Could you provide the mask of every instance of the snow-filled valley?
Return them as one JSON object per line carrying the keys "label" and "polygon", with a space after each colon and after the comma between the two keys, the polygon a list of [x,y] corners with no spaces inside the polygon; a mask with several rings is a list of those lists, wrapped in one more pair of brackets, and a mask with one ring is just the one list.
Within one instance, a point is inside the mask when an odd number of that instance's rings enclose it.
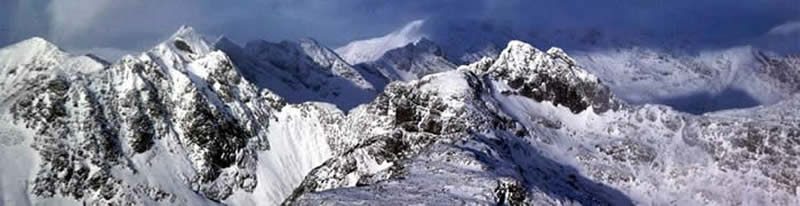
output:
{"label": "snow-filled valley", "polygon": [[[540,205],[800,205],[800,119],[796,118],[800,101],[800,58],[756,46],[711,49],[689,55],[680,45],[665,50],[628,44],[594,31],[576,37],[553,34],[522,35],[511,30],[486,25],[443,32],[420,19],[384,36],[352,42],[338,49],[329,48],[310,38],[276,43],[256,39],[241,46],[222,36],[210,41],[190,27],[181,27],[176,33],[146,52],[128,55],[109,63],[93,55],[74,55],[41,38],[33,38],[0,49],[0,171],[0,205]],[[528,42],[564,43],[565,49],[554,47],[543,51]],[[604,50],[586,50],[588,44],[615,44]]]}

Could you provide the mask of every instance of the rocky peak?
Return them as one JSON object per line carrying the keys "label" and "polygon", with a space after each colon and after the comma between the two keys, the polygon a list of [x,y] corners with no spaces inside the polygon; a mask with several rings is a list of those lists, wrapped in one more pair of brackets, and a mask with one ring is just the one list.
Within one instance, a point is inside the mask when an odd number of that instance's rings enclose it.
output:
{"label": "rocky peak", "polygon": [[203,57],[206,54],[212,51],[211,45],[204,39],[202,35],[198,33],[191,27],[185,26],[181,26],[172,36],[146,53],[150,58],[155,60],[167,67],[177,69],[181,71],[185,71],[184,65],[188,63]]}
{"label": "rocky peak", "polygon": [[293,71],[296,75],[305,76],[323,74],[330,75],[345,79],[351,82],[351,85],[363,90],[374,90],[374,87],[368,82],[364,78],[354,67],[342,59],[333,51],[310,38],[304,38],[296,42],[284,41],[276,44],[261,40],[248,43],[245,49],[250,55],[262,60],[266,60],[282,69]]}
{"label": "rocky peak", "polygon": [[603,85],[599,79],[576,64],[575,60],[566,55],[560,48],[551,48],[545,53],[528,44],[520,41],[511,41],[486,72],[507,84],[514,90],[512,93],[532,98],[537,101],[551,101],[555,106],[562,105],[567,107],[574,113],[579,113],[592,106],[595,112],[602,112],[619,107],[621,103],[613,96],[607,86]]}
{"label": "rocky peak", "polygon": [[447,60],[441,48],[435,43],[425,38],[420,39],[401,47],[387,51],[381,58],[374,62],[370,62],[362,64],[371,69],[379,72],[388,79],[392,80],[409,81],[419,79],[430,74],[453,70],[456,68],[456,65]]}
{"label": "rocky peak", "polygon": [[251,41],[247,43],[241,54],[236,53],[236,49],[228,49],[221,47],[225,52],[230,52],[235,62],[244,73],[248,73],[248,79],[258,85],[276,92],[290,102],[297,103],[308,101],[319,101],[333,103],[341,108],[348,109],[370,100],[375,96],[376,90],[372,83],[366,81],[362,74],[332,51],[312,39],[303,39],[298,42],[285,41],[274,43],[262,40]]}
{"label": "rocky peak", "polygon": [[174,48],[184,52],[200,54],[204,54],[210,52],[211,48],[209,43],[204,39],[202,35],[196,32],[194,28],[184,25],[179,28],[169,39],[167,42],[171,42],[171,44]]}
{"label": "rocky peak", "polygon": [[434,42],[424,37],[410,44],[405,46],[404,48],[409,48],[420,53],[427,53],[435,55],[435,56],[444,57],[444,53],[442,49]]}
{"label": "rocky peak", "polygon": [[[149,51],[135,57],[129,55],[110,66],[90,56],[72,56],[41,39],[35,38],[1,50],[4,57],[25,62],[1,62],[27,65],[33,70],[55,70],[59,72],[36,72],[24,75],[31,78],[3,78],[0,84],[8,83],[8,90],[0,94],[3,104],[0,108],[9,108],[10,126],[22,127],[35,132],[37,136],[31,143],[34,151],[44,158],[39,164],[40,170],[31,181],[34,194],[41,197],[62,196],[97,203],[137,202],[146,199],[162,199],[158,197],[136,196],[142,188],[155,191],[159,184],[127,179],[126,175],[135,176],[141,171],[147,171],[151,160],[145,165],[134,165],[133,160],[142,156],[165,158],[157,161],[175,166],[171,171],[182,180],[170,184],[193,184],[192,190],[214,200],[222,200],[235,190],[250,190],[256,185],[252,171],[247,165],[254,161],[252,154],[269,148],[266,136],[268,121],[274,111],[280,110],[283,100],[245,80],[227,55],[220,51],[211,52],[206,41],[189,27],[182,27],[176,34]],[[111,175],[112,166],[134,174]],[[170,155],[180,156],[180,160],[170,160]],[[160,190],[159,195],[174,195]],[[99,168],[98,172],[90,172],[90,168]],[[48,60],[47,64],[40,62],[36,59]],[[16,71],[16,77],[23,72]]]}
{"label": "rocky peak", "polygon": [[337,64],[346,67],[351,67],[351,65],[343,60],[334,52],[326,47],[323,46],[315,40],[310,38],[303,38],[298,41],[300,47],[308,56],[312,58],[314,62],[324,67],[331,67]]}

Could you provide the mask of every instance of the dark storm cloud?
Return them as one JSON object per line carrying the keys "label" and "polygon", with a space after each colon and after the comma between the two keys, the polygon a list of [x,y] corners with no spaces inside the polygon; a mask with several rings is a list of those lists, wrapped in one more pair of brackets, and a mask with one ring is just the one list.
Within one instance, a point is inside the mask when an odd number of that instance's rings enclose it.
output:
{"label": "dark storm cloud", "polygon": [[752,0],[742,1],[720,0],[662,0],[640,1],[607,0],[599,1],[571,0],[536,1],[532,0],[442,0],[437,1],[355,0],[249,0],[233,1],[189,0],[150,0],[128,1],[98,0],[0,0],[0,46],[35,35],[43,36],[60,45],[75,50],[103,49],[141,50],[166,37],[180,25],[190,25],[209,35],[225,35],[239,42],[254,39],[265,39],[274,41],[310,36],[334,47],[351,40],[380,35],[395,29],[412,20],[423,19],[438,23],[471,19],[490,19],[516,29],[539,29],[579,27],[599,27],[617,30],[646,30],[667,35],[678,33],[700,33],[705,39],[747,39],[763,34],[784,23],[800,20],[800,0]]}

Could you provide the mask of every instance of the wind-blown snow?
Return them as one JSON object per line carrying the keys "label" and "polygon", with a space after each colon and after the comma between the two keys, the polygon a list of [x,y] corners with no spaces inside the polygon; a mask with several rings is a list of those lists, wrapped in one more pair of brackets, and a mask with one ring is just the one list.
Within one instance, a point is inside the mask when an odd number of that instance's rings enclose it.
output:
{"label": "wind-blown snow", "polygon": [[398,30],[381,37],[350,42],[346,45],[336,49],[335,51],[345,59],[348,63],[355,64],[373,61],[377,60],[386,52],[392,49],[398,48],[414,42],[425,36],[420,31],[425,22],[424,20],[417,20],[409,23],[402,28]]}
{"label": "wind-blown snow", "polygon": [[[254,41],[243,48],[222,37],[212,45],[190,27],[184,27],[164,42],[137,56],[127,56],[111,65],[93,56],[73,56],[38,37],[0,50],[0,161],[14,166],[0,168],[0,205],[75,204],[211,205],[304,204],[540,204],[571,205],[575,204],[788,205],[798,203],[798,145],[797,94],[791,93],[800,87],[799,60],[747,47],[702,51],[688,58],[646,48],[579,52],[575,59],[558,47],[543,51],[523,41],[510,41],[502,51],[492,49],[493,42],[470,48],[450,42],[443,49],[420,33],[421,20],[389,35],[352,44],[345,48],[357,60],[378,58],[356,65],[312,39],[277,43]],[[701,90],[717,92],[732,88],[749,92],[758,101],[779,103],[758,108],[711,113],[700,116],[679,112],[663,105],[629,105],[616,98],[646,100]],[[448,59],[465,60],[485,56],[475,63],[455,69]],[[447,48],[467,49],[447,57]]]}
{"label": "wind-blown snow", "polygon": [[[769,61],[761,61],[759,53],[777,53],[770,61],[784,61],[781,56],[795,54],[800,50],[800,41],[793,22],[778,26],[758,38],[735,45],[726,44],[720,45],[716,42],[698,42],[697,34],[683,34],[664,37],[644,31],[618,31],[600,28],[570,28],[543,30],[515,30],[492,21],[467,21],[463,22],[429,22],[418,31],[421,35],[440,46],[446,55],[448,61],[458,64],[468,64],[479,60],[484,57],[496,57],[507,42],[517,39],[533,43],[538,46],[558,46],[569,52],[578,63],[601,79],[622,99],[637,104],[649,103],[670,105],[684,112],[701,113],[725,109],[750,107],[763,104],[771,104],[783,99],[799,90],[781,85],[781,78],[769,76]],[[345,57],[353,52],[354,48],[342,53]],[[789,79],[798,77],[783,74]],[[364,51],[372,51],[371,47],[365,47]],[[745,96],[739,100],[735,96]]]}

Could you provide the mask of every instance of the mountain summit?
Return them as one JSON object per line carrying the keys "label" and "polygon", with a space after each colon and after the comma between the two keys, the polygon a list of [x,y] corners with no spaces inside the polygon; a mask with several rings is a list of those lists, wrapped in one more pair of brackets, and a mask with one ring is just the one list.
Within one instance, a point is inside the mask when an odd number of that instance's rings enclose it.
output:
{"label": "mountain summit", "polygon": [[[126,56],[111,65],[90,56],[74,56],[37,37],[0,50],[0,163],[0,205],[280,205],[332,205],[357,203],[371,205],[439,204],[448,205],[671,205],[790,205],[798,201],[800,120],[795,118],[800,99],[795,96],[775,105],[698,115],[681,112],[664,105],[632,105],[619,98],[603,79],[558,47],[544,51],[522,41],[507,41],[497,54],[484,56],[469,64],[456,67],[446,48],[425,37],[383,51],[376,60],[352,65],[334,51],[311,39],[279,42],[253,41],[242,47],[223,37],[211,44],[189,27],[182,27],[172,37],[141,54]],[[769,77],[784,77],[779,84],[792,86],[797,68],[766,53],[759,53],[759,61],[767,65]]]}
{"label": "mountain summit", "polygon": [[422,26],[425,24],[425,20],[416,20],[407,24],[400,29],[383,36],[370,39],[355,41],[351,42],[344,46],[336,49],[336,52],[340,54],[346,61],[352,64],[356,64],[378,60],[385,53],[390,50],[401,47],[419,40],[424,37],[421,31]]}

